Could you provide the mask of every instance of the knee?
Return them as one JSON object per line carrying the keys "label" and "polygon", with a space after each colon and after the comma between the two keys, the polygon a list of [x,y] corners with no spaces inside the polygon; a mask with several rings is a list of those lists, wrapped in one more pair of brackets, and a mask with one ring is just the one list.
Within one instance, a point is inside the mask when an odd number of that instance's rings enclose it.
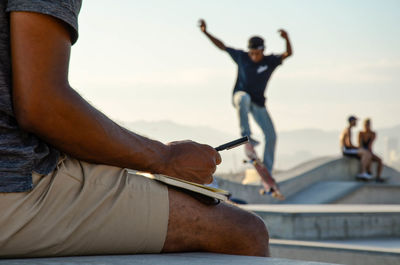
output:
{"label": "knee", "polygon": [[253,255],[260,256],[269,256],[269,235],[267,227],[264,222],[260,217],[256,216],[255,215],[254,226],[255,230],[254,228],[255,233],[253,242],[256,242],[255,254]]}
{"label": "knee", "polygon": [[249,94],[248,94],[244,92],[236,92],[234,97],[235,99],[235,105],[238,107],[242,108],[249,107],[251,102],[251,98],[250,98]]}
{"label": "knee", "polygon": [[370,159],[372,158],[372,154],[368,151],[363,149],[360,150],[360,155],[366,159]]}
{"label": "knee", "polygon": [[268,247],[269,243],[269,235],[267,227],[265,223],[259,216],[255,216],[253,222],[254,227],[256,232],[256,242],[259,242],[260,244],[263,248]]}
{"label": "knee", "polygon": [[247,247],[247,252],[249,255],[266,257],[269,256],[269,234],[266,226],[263,220],[258,216],[253,214],[249,214],[248,221],[247,220],[248,225],[246,227],[245,231],[243,231],[246,236],[243,239],[242,244]]}

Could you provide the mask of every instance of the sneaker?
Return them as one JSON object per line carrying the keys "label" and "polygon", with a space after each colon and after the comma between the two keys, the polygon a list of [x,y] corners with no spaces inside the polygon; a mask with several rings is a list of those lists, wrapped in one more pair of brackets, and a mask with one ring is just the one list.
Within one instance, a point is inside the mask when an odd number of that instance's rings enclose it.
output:
{"label": "sneaker", "polygon": [[366,174],[368,178],[368,179],[372,179],[375,178],[371,175],[373,174],[367,173]]}
{"label": "sneaker", "polygon": [[384,183],[385,181],[385,179],[384,179],[380,177],[378,179],[377,177],[375,181],[378,183]]}
{"label": "sneaker", "polygon": [[357,178],[365,180],[371,180],[373,177],[367,173],[363,172],[365,173],[361,173],[357,175]]}
{"label": "sneaker", "polygon": [[249,136],[249,138],[248,136],[250,144],[254,147],[258,146],[260,143],[259,141]]}

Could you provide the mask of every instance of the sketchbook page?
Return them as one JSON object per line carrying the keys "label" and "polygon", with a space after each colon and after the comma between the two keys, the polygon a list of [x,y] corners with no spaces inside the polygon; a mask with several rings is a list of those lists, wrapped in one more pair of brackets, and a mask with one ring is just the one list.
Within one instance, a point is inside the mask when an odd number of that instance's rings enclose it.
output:
{"label": "sketchbook page", "polygon": [[171,179],[188,184],[188,185],[192,185],[218,193],[229,196],[230,192],[225,190],[212,187],[188,181],[181,179],[176,178],[165,175],[159,174],[154,174],[128,169],[128,171],[130,171],[135,174],[145,175],[146,174],[163,176],[164,177]]}
{"label": "sketchbook page", "polygon": [[214,192],[213,190],[220,190],[212,188],[212,190],[209,187],[195,183],[190,182],[160,174],[153,174],[144,172],[129,170],[128,171],[135,174],[141,175],[148,178],[157,180],[164,183],[169,185],[174,186],[185,189],[211,197],[224,201],[227,200],[227,195],[224,194],[229,194],[229,192],[222,190],[225,193]]}

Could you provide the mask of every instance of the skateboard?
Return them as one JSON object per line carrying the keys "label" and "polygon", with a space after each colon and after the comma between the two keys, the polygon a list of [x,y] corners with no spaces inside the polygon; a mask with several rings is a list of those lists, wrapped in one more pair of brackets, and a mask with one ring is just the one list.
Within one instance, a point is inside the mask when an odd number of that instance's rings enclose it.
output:
{"label": "skateboard", "polygon": [[278,186],[276,182],[266,167],[263,163],[259,158],[254,148],[250,143],[246,143],[245,148],[245,153],[248,158],[248,160],[244,160],[243,162],[252,164],[261,178],[263,186],[263,189],[259,190],[261,195],[265,195],[266,193],[270,195],[274,198],[281,200],[285,200],[285,197],[280,191]]}

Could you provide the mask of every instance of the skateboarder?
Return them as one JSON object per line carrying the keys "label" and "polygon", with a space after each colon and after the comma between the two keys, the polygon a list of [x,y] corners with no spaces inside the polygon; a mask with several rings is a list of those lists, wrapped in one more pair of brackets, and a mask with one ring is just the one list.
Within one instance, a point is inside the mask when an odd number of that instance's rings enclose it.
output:
{"label": "skateboarder", "polygon": [[367,166],[371,163],[372,155],[370,151],[363,148],[359,148],[353,145],[351,140],[352,134],[352,128],[356,126],[357,120],[356,116],[350,116],[348,119],[348,125],[343,131],[340,137],[340,143],[343,155],[351,157],[359,157],[361,160],[361,170],[357,177],[364,180],[368,180],[373,179],[371,175],[367,173]]}
{"label": "skateboarder", "polygon": [[264,94],[266,89],[267,83],[276,67],[280,65],[285,59],[292,55],[292,49],[287,32],[283,29],[279,30],[280,35],[286,42],[286,53],[275,55],[264,55],[265,47],[264,40],[258,36],[251,37],[248,42],[248,52],[228,47],[221,41],[210,34],[207,30],[206,22],[200,19],[200,29],[211,41],[215,45],[220,49],[227,52],[238,66],[238,77],[233,92],[233,104],[237,111],[242,136],[249,136],[251,144],[254,146],[259,143],[253,138],[251,138],[251,133],[248,118],[249,113],[251,113],[256,122],[262,130],[265,138],[265,145],[263,161],[269,171],[272,173],[274,158],[276,138],[276,134],[272,120],[265,105],[265,98]]}

